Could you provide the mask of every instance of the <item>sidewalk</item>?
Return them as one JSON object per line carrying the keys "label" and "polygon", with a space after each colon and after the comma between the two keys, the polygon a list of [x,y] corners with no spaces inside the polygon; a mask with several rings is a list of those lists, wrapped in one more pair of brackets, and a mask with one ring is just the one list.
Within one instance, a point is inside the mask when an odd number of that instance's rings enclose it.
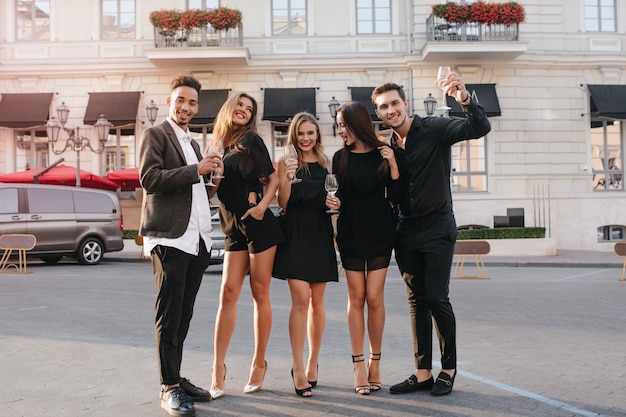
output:
{"label": "sidewalk", "polygon": [[[495,256],[487,255],[483,257],[484,262],[486,266],[529,267],[539,266],[542,267],[569,267],[616,268],[621,268],[623,264],[623,258],[617,255],[612,251],[606,252],[574,250],[557,250],[557,256]],[[112,252],[105,254],[106,261],[140,261],[141,247],[136,244],[133,240],[124,240],[124,249],[120,252]],[[468,257],[466,262],[471,263],[471,257]],[[396,260],[392,258],[392,264]],[[146,258],[142,261],[149,261]]]}

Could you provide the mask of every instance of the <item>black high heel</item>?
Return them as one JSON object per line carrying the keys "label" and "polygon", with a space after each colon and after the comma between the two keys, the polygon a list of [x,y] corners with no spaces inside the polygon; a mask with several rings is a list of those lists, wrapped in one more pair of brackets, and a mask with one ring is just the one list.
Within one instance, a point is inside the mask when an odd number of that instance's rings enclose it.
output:
{"label": "black high heel", "polygon": [[[313,387],[309,387],[302,389],[298,389],[296,386],[293,368],[291,370],[291,374],[296,394],[303,397],[308,398],[312,396],[312,392],[311,388]],[[309,395],[305,395],[305,393],[309,393]]]}
{"label": "black high heel", "polygon": [[[381,382],[377,381],[371,381],[370,379],[369,383],[370,391],[378,391],[380,390],[382,385]],[[370,360],[373,361],[380,361],[381,355],[381,353],[370,353]],[[368,380],[369,378],[369,368],[368,370]]]}
{"label": "black high heel", "polygon": [[[369,395],[371,390],[370,389],[369,382],[368,385],[356,386],[355,385],[354,389],[357,394],[364,395]],[[364,356],[365,355],[362,354],[358,355],[352,355],[352,362],[355,364],[361,362],[364,362]],[[354,370],[356,370],[356,365],[355,365]]]}
{"label": "black high heel", "polygon": [[[308,381],[308,382],[311,386],[311,388],[315,388],[317,384],[317,379],[314,381]],[[319,370],[319,365],[318,363],[316,370],[316,375],[318,374]]]}

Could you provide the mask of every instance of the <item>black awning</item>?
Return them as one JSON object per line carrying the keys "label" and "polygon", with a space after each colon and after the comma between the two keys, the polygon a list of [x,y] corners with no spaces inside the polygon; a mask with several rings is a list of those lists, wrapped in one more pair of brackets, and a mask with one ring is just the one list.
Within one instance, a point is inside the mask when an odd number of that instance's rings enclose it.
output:
{"label": "black awning", "polygon": [[626,119],[626,85],[587,85],[590,93],[590,108],[592,118],[621,119]]}
{"label": "black awning", "polygon": [[49,117],[49,111],[54,93],[36,93],[12,94],[2,93],[0,101],[0,126],[10,128],[22,129],[34,127],[40,127],[45,125]]}
{"label": "black awning", "polygon": [[[472,99],[480,103],[484,109],[487,117],[497,116],[501,116],[501,111],[497,94],[495,88],[495,84],[466,84],[467,90]],[[451,96],[446,96],[447,105],[451,108],[448,114],[452,117],[460,117],[464,118],[465,114],[462,109],[461,105]]]}
{"label": "black awning", "polygon": [[229,94],[230,90],[226,89],[218,89],[214,90],[201,90],[199,97],[199,109],[196,115],[192,119],[189,124],[198,127],[198,125],[207,125],[213,123],[221,107],[227,99]]}
{"label": "black awning", "polygon": [[278,122],[289,122],[294,115],[299,112],[306,111],[317,117],[316,112],[316,105],[315,88],[266,88],[264,91],[264,110],[262,120],[268,120]]}
{"label": "black awning", "polygon": [[352,100],[360,103],[364,105],[367,109],[369,113],[373,120],[378,122],[382,120],[376,115],[374,104],[372,103],[371,96],[373,91],[375,87],[348,87],[351,91]]}
{"label": "black awning", "polygon": [[136,123],[139,103],[141,92],[100,92],[96,93],[89,93],[89,99],[83,122],[88,125],[94,125],[100,117],[101,113],[106,118],[113,127],[117,127]]}

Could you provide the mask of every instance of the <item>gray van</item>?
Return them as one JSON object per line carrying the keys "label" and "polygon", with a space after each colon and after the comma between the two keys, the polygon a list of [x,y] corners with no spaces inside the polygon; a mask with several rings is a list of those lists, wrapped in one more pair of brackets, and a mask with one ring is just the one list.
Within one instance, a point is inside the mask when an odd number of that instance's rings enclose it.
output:
{"label": "gray van", "polygon": [[76,258],[80,264],[97,265],[102,261],[105,252],[120,251],[124,248],[123,235],[123,221],[120,203],[116,193],[96,189],[36,184],[18,184],[0,183],[0,234],[33,234],[36,238],[36,246],[28,252],[28,256],[35,256],[47,263],[56,263],[66,256]]}

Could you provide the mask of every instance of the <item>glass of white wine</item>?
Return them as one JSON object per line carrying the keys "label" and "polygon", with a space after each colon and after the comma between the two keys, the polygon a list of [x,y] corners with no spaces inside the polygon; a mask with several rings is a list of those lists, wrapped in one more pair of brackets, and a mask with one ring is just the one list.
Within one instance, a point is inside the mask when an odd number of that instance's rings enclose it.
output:
{"label": "glass of white wine", "polygon": [[[335,174],[327,174],[325,181],[325,190],[333,197],[338,190],[338,183],[337,178]],[[338,212],[337,210],[330,209],[325,212],[331,214],[335,213],[339,213]]]}
{"label": "glass of white wine", "polygon": [[[288,144],[285,150],[285,158],[286,162],[291,163],[297,163],[298,161],[298,156],[297,151],[294,145],[292,144]],[[292,185],[293,184],[301,182],[302,180],[296,177],[294,172],[294,176],[291,180]]]}
{"label": "glass of white wine", "polygon": [[[438,71],[437,80],[437,84],[444,92],[445,88],[445,85],[447,78],[451,71],[450,66],[439,66]],[[447,106],[447,99],[445,93],[443,95],[443,99],[441,107],[439,107],[439,110],[450,110],[451,108]]]}
{"label": "glass of white wine", "polygon": [[[217,140],[212,142],[209,147],[208,153],[213,153],[217,154],[220,158],[221,159],[223,159],[224,153],[224,148],[223,143],[221,140]],[[224,176],[220,174],[213,173],[211,178],[224,178]]]}

